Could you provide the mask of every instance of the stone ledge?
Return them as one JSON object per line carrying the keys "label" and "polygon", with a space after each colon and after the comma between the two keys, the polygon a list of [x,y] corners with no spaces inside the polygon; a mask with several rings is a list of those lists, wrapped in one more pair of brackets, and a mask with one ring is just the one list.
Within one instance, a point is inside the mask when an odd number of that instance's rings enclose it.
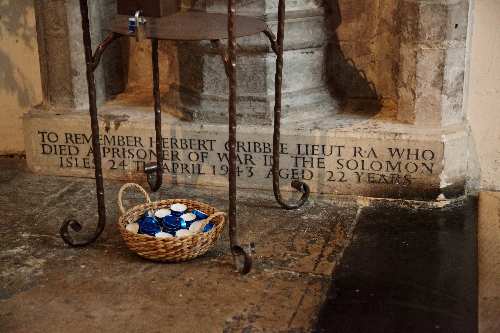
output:
{"label": "stone ledge", "polygon": [[[448,189],[447,196],[461,195],[464,191],[467,167],[466,160],[459,154],[468,140],[467,130],[459,126],[442,129],[419,128],[395,122],[389,119],[346,114],[334,115],[312,121],[306,119],[284,122],[282,132],[281,163],[282,188],[289,189],[289,182],[294,179],[306,180],[314,192],[333,194],[349,194],[380,197],[419,199],[434,199]],[[32,110],[24,119],[28,166],[33,172],[52,175],[93,177],[92,155],[89,144],[90,132],[87,112],[72,112],[58,114]],[[166,115],[163,124],[166,178],[167,183],[207,186],[227,186],[227,152],[225,145],[227,138],[227,124],[205,124],[185,122]],[[145,163],[155,160],[153,114],[149,108],[133,108],[108,105],[100,110],[102,143],[105,177],[112,179],[145,179],[142,170]],[[271,127],[247,125],[238,129],[239,149],[239,172],[238,187],[243,188],[271,190],[272,186],[270,174],[272,131]]]}

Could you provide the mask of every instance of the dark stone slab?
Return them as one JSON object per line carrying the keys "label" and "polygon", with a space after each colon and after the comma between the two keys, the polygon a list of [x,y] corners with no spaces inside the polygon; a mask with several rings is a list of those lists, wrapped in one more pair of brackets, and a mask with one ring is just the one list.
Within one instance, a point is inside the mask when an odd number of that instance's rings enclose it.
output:
{"label": "dark stone slab", "polygon": [[352,245],[346,251],[341,264],[337,268],[327,301],[321,311],[317,332],[459,332],[477,332],[477,266],[476,243],[476,204],[473,199],[463,205],[439,210],[428,210],[378,205],[364,210],[356,227]]}

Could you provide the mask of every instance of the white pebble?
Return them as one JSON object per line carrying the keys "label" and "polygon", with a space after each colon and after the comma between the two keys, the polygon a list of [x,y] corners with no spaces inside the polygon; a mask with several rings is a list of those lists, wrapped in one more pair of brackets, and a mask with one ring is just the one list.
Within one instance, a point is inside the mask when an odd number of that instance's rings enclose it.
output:
{"label": "white pebble", "polygon": [[170,209],[160,209],[155,212],[155,216],[158,218],[164,218],[166,216],[170,215],[171,213]]}
{"label": "white pebble", "polygon": [[191,213],[186,213],[182,215],[181,218],[185,220],[184,221],[188,223],[193,221],[197,218],[195,214]]}
{"label": "white pebble", "polygon": [[128,231],[132,233],[137,234],[139,231],[139,224],[137,223],[129,223],[131,224],[127,224],[126,229]]}
{"label": "white pebble", "polygon": [[187,206],[183,204],[179,203],[175,203],[170,206],[170,209],[175,212],[183,213],[187,210]]}
{"label": "white pebble", "polygon": [[201,221],[196,221],[191,224],[189,228],[189,231],[193,233],[193,234],[201,232],[203,228],[203,222]]}
{"label": "white pebble", "polygon": [[160,233],[156,233],[155,236],[157,238],[172,238],[174,237],[170,234],[165,232],[158,232]]}
{"label": "white pebble", "polygon": [[176,237],[180,238],[185,237],[187,237],[192,235],[194,234],[190,231],[186,229],[181,229],[176,232]]}

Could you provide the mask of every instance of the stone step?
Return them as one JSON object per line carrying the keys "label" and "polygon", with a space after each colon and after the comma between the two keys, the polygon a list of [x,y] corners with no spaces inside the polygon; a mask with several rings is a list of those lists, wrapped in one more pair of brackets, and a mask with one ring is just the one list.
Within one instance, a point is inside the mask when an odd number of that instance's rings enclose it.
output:
{"label": "stone step", "polygon": [[[292,180],[305,180],[314,192],[398,198],[435,199],[443,192],[448,197],[463,194],[467,167],[467,131],[454,129],[449,132],[440,129],[418,128],[381,119],[346,114],[320,119],[287,123],[282,133],[280,174],[283,190],[291,190],[289,185]],[[61,113],[33,110],[24,119],[28,166],[33,172],[52,175],[92,177],[94,173],[90,140],[89,114],[85,111]],[[205,124],[181,121],[165,114],[162,131],[165,151],[165,183],[190,184],[205,186],[227,186],[227,145],[228,129],[226,124]],[[144,163],[155,161],[154,122],[151,109],[109,105],[99,110],[104,177],[114,179],[145,179],[143,172]],[[271,190],[272,126],[246,126],[238,129],[238,187],[243,188]]]}

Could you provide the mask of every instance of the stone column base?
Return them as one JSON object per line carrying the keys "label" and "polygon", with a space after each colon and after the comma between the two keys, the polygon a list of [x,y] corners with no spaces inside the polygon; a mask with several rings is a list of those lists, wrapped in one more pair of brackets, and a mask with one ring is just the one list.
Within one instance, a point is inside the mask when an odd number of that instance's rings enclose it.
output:
{"label": "stone column base", "polygon": [[[378,197],[432,200],[443,194],[448,198],[464,194],[467,170],[468,134],[466,125],[442,129],[417,128],[388,119],[378,119],[344,115],[309,121],[288,121],[282,125],[281,172],[283,190],[291,190],[289,184],[292,179],[304,179],[314,192]],[[32,110],[24,119],[28,167],[35,173],[66,176],[94,177],[89,117],[87,112],[72,111],[62,114],[52,113],[45,110]],[[190,184],[204,186],[227,186],[227,143],[228,125],[187,122],[165,115],[163,130],[165,155],[165,184]],[[146,178],[142,171],[145,163],[155,160],[153,112],[148,108],[137,108],[108,105],[100,110],[102,153],[105,178],[142,181]],[[243,188],[271,190],[272,126],[245,126],[238,129],[238,187]]]}

